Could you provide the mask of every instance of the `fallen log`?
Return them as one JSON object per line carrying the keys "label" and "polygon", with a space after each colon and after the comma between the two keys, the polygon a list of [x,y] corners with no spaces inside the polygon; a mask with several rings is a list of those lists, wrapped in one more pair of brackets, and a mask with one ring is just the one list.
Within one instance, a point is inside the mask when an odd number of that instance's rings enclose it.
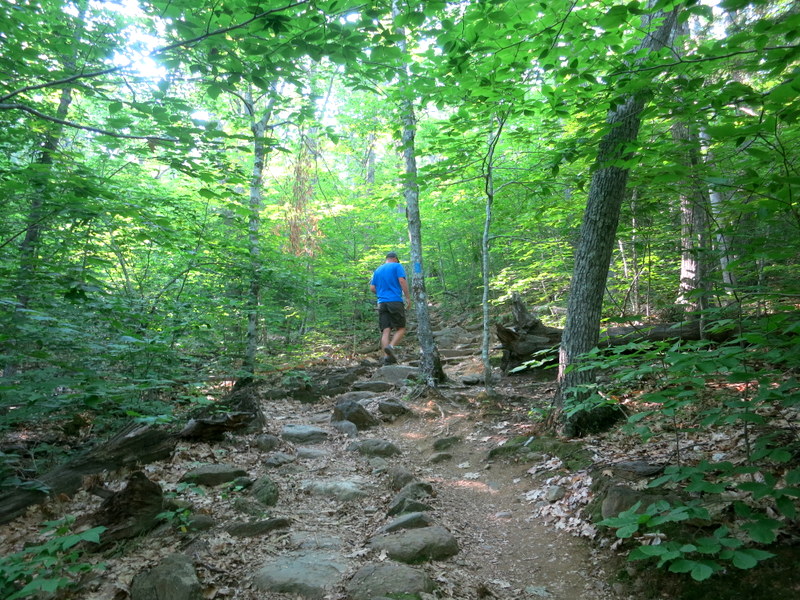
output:
{"label": "fallen log", "polygon": [[259,391],[250,379],[238,381],[230,394],[214,406],[213,410],[228,409],[226,413],[212,414],[212,409],[204,409],[192,418],[180,432],[175,432],[174,428],[156,427],[139,423],[131,423],[105,442],[81,453],[36,479],[0,493],[0,524],[4,524],[23,514],[29,506],[45,502],[48,498],[62,494],[70,495],[82,488],[84,476],[126,468],[133,468],[167,458],[172,454],[179,439],[194,441],[210,441],[221,439],[226,431],[241,431],[246,429],[261,430],[267,420],[261,409]]}
{"label": "fallen log", "polygon": [[0,494],[0,524],[7,523],[23,513],[31,505],[43,502],[49,497],[61,494],[71,495],[81,488],[84,476],[149,463],[170,457],[179,438],[169,431],[133,422],[104,443],[82,453],[40,477],[35,488],[19,488]]}
{"label": "fallen log", "polygon": [[[557,348],[560,344],[563,333],[562,329],[546,326],[536,317],[529,312],[517,294],[512,299],[512,312],[515,322],[510,325],[497,324],[495,330],[503,352],[502,365],[504,372],[533,359],[538,351],[554,350],[553,360],[557,360]],[[615,346],[646,341],[655,342],[673,339],[690,340],[701,340],[701,333],[698,321],[624,327],[611,327],[600,330],[599,347]],[[714,341],[721,341],[727,337],[724,333],[713,336]]]}

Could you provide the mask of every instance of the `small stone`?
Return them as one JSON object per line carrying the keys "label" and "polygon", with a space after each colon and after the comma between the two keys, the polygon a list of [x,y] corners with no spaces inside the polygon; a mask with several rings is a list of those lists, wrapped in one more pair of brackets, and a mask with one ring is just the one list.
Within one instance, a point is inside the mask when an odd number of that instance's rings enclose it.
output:
{"label": "small stone", "polygon": [[358,499],[368,494],[362,488],[362,483],[349,480],[331,480],[329,481],[309,481],[302,484],[302,489],[312,495],[333,498],[340,501],[349,501]]}
{"label": "small stone", "polygon": [[357,452],[366,456],[377,456],[386,457],[401,454],[401,450],[395,445],[387,440],[373,439],[367,439],[351,443],[348,447],[348,450]]}
{"label": "small stone", "polygon": [[251,490],[252,495],[262,504],[268,506],[273,506],[277,503],[279,494],[278,486],[268,477],[264,476],[255,482]]}
{"label": "small stone", "polygon": [[564,498],[566,494],[566,489],[562,486],[557,485],[548,487],[545,495],[545,499],[549,502],[553,503],[558,501]]}
{"label": "small stone", "polygon": [[338,402],[335,407],[333,413],[333,421],[349,421],[355,424],[358,430],[362,430],[379,425],[380,421],[369,412],[364,406],[357,402],[352,400]]}
{"label": "small stone", "polygon": [[276,448],[281,444],[280,439],[276,436],[268,434],[261,434],[256,437],[253,443],[256,448],[265,452],[270,452]]}
{"label": "small stone", "polygon": [[380,457],[371,457],[368,462],[372,468],[374,473],[378,474],[386,472],[388,468],[389,463],[384,459]]}
{"label": "small stone", "polygon": [[303,447],[301,448],[297,448],[297,457],[300,459],[315,459],[324,458],[329,455],[327,451],[321,449],[313,448],[309,448]]}
{"label": "small stone", "polygon": [[169,598],[173,600],[200,600],[202,596],[202,587],[196,574],[192,559],[186,555],[172,554],[163,559],[159,565],[147,572],[136,575],[131,585],[130,596],[131,600],[150,600],[154,598]]}
{"label": "small stone", "polygon": [[412,482],[415,478],[413,474],[403,467],[398,466],[391,469],[388,474],[390,478],[390,488],[393,490],[398,491],[406,485]]}
{"label": "small stone", "polygon": [[291,524],[290,519],[283,517],[279,517],[260,521],[245,523],[241,523],[230,525],[224,529],[234,537],[255,537],[264,535],[275,530],[288,528]]}
{"label": "small stone", "polygon": [[429,505],[417,500],[413,500],[408,498],[400,498],[394,500],[390,505],[387,511],[387,516],[393,516],[411,512],[420,512],[431,511],[434,509]]}
{"label": "small stone", "polygon": [[194,483],[200,485],[215,486],[234,481],[237,477],[247,476],[247,471],[236,466],[221,464],[208,464],[199,467],[188,472],[181,477],[180,482]]}
{"label": "small stone", "polygon": [[502,519],[509,519],[513,516],[512,512],[508,511],[502,511],[495,513],[495,518]]}
{"label": "small stone", "polygon": [[365,564],[353,576],[347,585],[348,596],[355,600],[375,600],[379,598],[400,597],[419,598],[420,594],[434,592],[435,584],[424,572],[405,565],[389,562]]}
{"label": "small stone", "polygon": [[379,529],[378,533],[389,533],[405,529],[410,529],[426,527],[433,525],[433,520],[429,515],[423,512],[409,512],[395,519],[386,525]]}
{"label": "small stone", "polygon": [[358,430],[357,426],[349,421],[334,421],[330,424],[335,430],[349,437],[358,437]]}
{"label": "small stone", "polygon": [[255,587],[263,591],[290,594],[294,597],[298,596],[312,600],[322,600],[325,596],[339,581],[346,569],[346,565],[337,555],[324,552],[313,551],[306,553],[281,556],[265,564],[253,579]]}
{"label": "small stone", "polygon": [[286,440],[296,443],[316,443],[326,441],[329,435],[327,431],[319,427],[307,425],[286,425],[281,432],[281,437]]}
{"label": "small stone", "polygon": [[439,526],[431,526],[422,528],[405,530],[392,534],[383,534],[370,539],[369,546],[379,551],[384,550],[390,558],[402,562],[412,564],[432,560],[441,560],[453,556],[459,552],[459,546],[454,536],[446,528]]}
{"label": "small stone", "polygon": [[198,515],[193,515],[189,518],[188,529],[191,531],[206,531],[212,529],[216,524],[215,520],[211,516],[203,514],[196,514]]}
{"label": "small stone", "polygon": [[411,411],[406,405],[401,402],[393,400],[383,400],[378,403],[378,411],[383,415],[390,417],[399,417],[411,413]]}
{"label": "small stone", "polygon": [[429,463],[434,464],[447,461],[452,459],[453,455],[449,453],[445,452],[438,452],[434,454],[429,458]]}
{"label": "small stone", "polygon": [[287,453],[281,452],[276,452],[267,457],[264,464],[270,468],[276,468],[295,461],[296,457]]}
{"label": "small stone", "polygon": [[452,447],[461,441],[461,438],[458,436],[449,436],[451,437],[440,438],[434,441],[433,446],[434,451],[443,451],[448,449]]}

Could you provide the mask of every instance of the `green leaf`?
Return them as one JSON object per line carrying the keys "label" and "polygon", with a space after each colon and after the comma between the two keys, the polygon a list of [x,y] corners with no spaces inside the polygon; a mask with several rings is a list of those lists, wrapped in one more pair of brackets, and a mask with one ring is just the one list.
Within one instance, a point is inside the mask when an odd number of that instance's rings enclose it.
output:
{"label": "green leaf", "polygon": [[710,562],[696,562],[691,570],[691,576],[694,580],[699,581],[703,581],[707,579],[712,576],[715,571]]}
{"label": "green leaf", "polygon": [[677,559],[671,563],[668,570],[674,573],[688,573],[695,567],[696,561],[691,560],[687,559]]}
{"label": "green leaf", "polygon": [[777,537],[777,531],[780,526],[778,521],[771,519],[764,518],[743,525],[742,528],[747,531],[751,539],[756,542],[764,544],[769,544],[775,541]]}
{"label": "green leaf", "polygon": [[797,515],[797,510],[794,501],[788,497],[782,496],[777,498],[776,499],[776,504],[781,513],[785,516],[791,519],[795,519]]}

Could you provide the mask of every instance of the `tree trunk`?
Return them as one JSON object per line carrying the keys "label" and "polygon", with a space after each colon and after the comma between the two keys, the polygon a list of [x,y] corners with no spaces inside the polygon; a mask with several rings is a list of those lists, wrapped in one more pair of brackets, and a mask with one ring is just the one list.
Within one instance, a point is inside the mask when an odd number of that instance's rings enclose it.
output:
{"label": "tree trunk", "polygon": [[[625,195],[629,170],[614,163],[629,158],[628,146],[637,139],[644,102],[644,93],[639,93],[629,97],[609,114],[607,119],[608,129],[600,144],[582,224],[569,297],[567,319],[559,354],[559,371],[554,413],[560,421],[567,393],[577,393],[579,398],[586,396],[589,388],[594,382],[594,371],[575,368],[581,356],[597,345],[602,304],[617,227],[621,205]],[[677,17],[677,9],[665,15],[661,13],[647,17],[644,29],[649,30],[654,19],[663,17],[661,24],[643,40],[640,49],[659,50],[671,41]],[[565,433],[570,434],[570,424],[566,422]]]}
{"label": "tree trunk", "polygon": [[261,290],[260,214],[263,207],[263,174],[267,152],[265,141],[267,126],[271,117],[274,101],[270,102],[261,118],[256,120],[255,113],[256,107],[251,95],[247,94],[247,105],[251,118],[251,130],[253,137],[253,163],[249,191],[248,246],[250,261],[249,286],[247,302],[247,326],[245,358],[243,368],[246,373],[254,376],[256,369],[256,358],[259,335],[259,314]]}
{"label": "tree trunk", "polygon": [[492,381],[492,369],[490,361],[490,320],[489,316],[490,274],[490,233],[492,218],[492,209],[495,191],[494,186],[494,153],[505,122],[505,118],[499,118],[495,129],[494,118],[488,141],[487,153],[484,162],[484,190],[486,199],[484,224],[481,247],[482,265],[482,279],[483,287],[482,302],[483,324],[481,351],[484,370],[484,384],[487,394],[492,394],[493,390]]}
{"label": "tree trunk", "polygon": [[[692,183],[690,190],[680,196],[681,230],[681,261],[679,286],[677,304],[686,309],[691,319],[695,319],[708,304],[707,273],[708,240],[707,231],[707,201],[704,191]],[[699,140],[685,123],[675,123],[673,127],[673,136],[678,146],[682,150],[684,167],[692,174],[691,181],[695,179],[696,171],[699,161]]]}
{"label": "tree trunk", "polygon": [[[418,176],[415,152],[416,123],[413,102],[410,98],[403,97],[400,104],[402,126],[401,139],[405,170],[403,187],[411,255],[412,281],[411,290],[416,311],[417,323],[417,335],[421,351],[420,372],[428,387],[435,387],[446,380],[438,350],[433,336],[428,307],[428,300],[425,284],[422,253],[421,221],[419,207],[419,187],[417,181]],[[402,73],[403,80],[408,84],[410,77],[405,69]],[[410,89],[410,85],[405,85],[401,93],[405,94]],[[401,41],[399,44],[404,53],[406,48],[405,41]],[[399,35],[404,35],[402,28]],[[393,13],[398,12],[395,6]]]}

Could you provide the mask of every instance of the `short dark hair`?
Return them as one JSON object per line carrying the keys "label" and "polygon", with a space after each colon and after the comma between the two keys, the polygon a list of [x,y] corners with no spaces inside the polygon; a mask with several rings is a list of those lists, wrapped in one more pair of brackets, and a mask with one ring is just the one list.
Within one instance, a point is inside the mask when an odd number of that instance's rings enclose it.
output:
{"label": "short dark hair", "polygon": [[392,258],[397,259],[398,257],[397,253],[393,251],[391,251],[386,254],[386,258]]}

